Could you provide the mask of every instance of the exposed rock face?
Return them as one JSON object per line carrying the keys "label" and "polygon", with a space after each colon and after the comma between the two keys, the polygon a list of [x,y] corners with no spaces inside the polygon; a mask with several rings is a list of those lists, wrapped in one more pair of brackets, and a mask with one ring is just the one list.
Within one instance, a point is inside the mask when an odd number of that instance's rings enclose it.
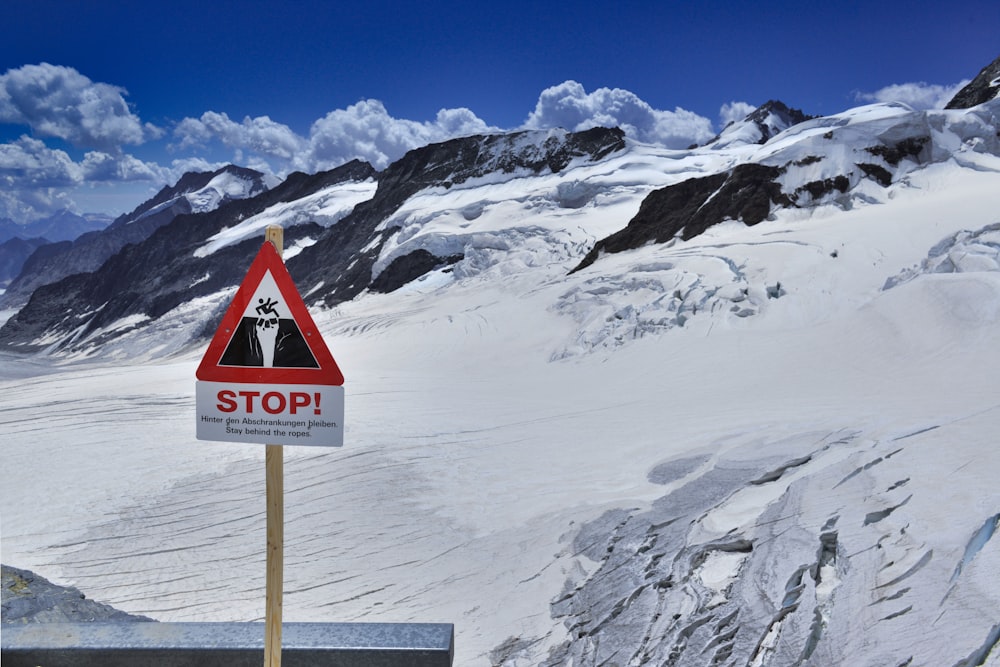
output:
{"label": "exposed rock face", "polygon": [[996,98],[1000,91],[1000,55],[991,64],[987,66],[967,85],[958,92],[945,108],[952,109],[970,108]]}
{"label": "exposed rock face", "polygon": [[[377,175],[370,165],[356,161],[318,175],[293,174],[279,186],[250,199],[230,202],[209,213],[180,215],[142,241],[124,247],[93,272],[72,275],[34,290],[28,303],[0,329],[0,344],[22,346],[46,336],[60,339],[59,349],[70,350],[77,341],[100,343],[101,331],[114,324],[111,336],[123,334],[122,325],[135,328],[197,298],[237,285],[261,241],[258,237],[224,247],[203,258],[196,252],[211,236],[279,203],[295,201],[338,182],[363,181]],[[384,244],[398,229],[383,224],[412,195],[428,187],[445,188],[491,174],[536,174],[546,170],[558,173],[574,160],[598,160],[625,147],[624,133],[620,129],[595,128],[584,132],[538,131],[461,138],[413,150],[379,174],[376,195],[354,207],[354,211],[327,229],[311,222],[285,228],[286,247],[307,236],[317,241],[286,262],[307,303],[335,304],[352,298],[368,287],[389,292],[431,270],[460,260],[460,255],[435,256],[428,251],[414,252],[393,261],[375,277],[372,269]],[[144,205],[146,213],[158,209]]]}
{"label": "exposed rock face", "polygon": [[[971,112],[962,121],[952,120],[942,112],[921,112],[902,107],[870,119],[849,115],[803,120],[799,128],[789,130],[788,139],[770,151],[768,143],[753,159],[725,172],[686,180],[650,193],[625,228],[597,242],[573,272],[591,265],[601,254],[626,251],[651,243],[667,243],[673,239],[690,240],[721,221],[734,220],[752,227],[781,208],[808,208],[823,204],[851,207],[854,201],[873,201],[872,182],[886,189],[918,166],[952,158],[949,142],[959,139],[976,150],[996,153],[1000,148],[993,103]],[[1000,71],[989,70],[980,81],[993,76],[992,82],[1000,85]],[[947,128],[954,136],[935,140],[935,133]],[[776,104],[767,114],[775,114]]]}
{"label": "exposed rock face", "polygon": [[154,197],[127,214],[120,217],[105,229],[86,233],[70,243],[61,243],[45,249],[26,262],[21,272],[11,283],[6,293],[0,297],[0,303],[9,307],[23,305],[38,287],[56,282],[70,275],[95,271],[108,259],[127,244],[142,242],[156,230],[170,222],[179,215],[212,209],[233,199],[253,196],[267,189],[263,173],[230,165],[214,172],[187,173],[173,187],[165,187]]}
{"label": "exposed rock face", "polygon": [[144,622],[154,620],[143,616],[132,615],[109,606],[89,599],[76,588],[58,586],[32,572],[2,565],[0,569],[0,606],[3,623],[18,624],[45,622],[83,622],[102,621],[125,622]]}
{"label": "exposed rock face", "polygon": [[373,292],[388,293],[394,291],[409,282],[425,274],[442,266],[453,264],[461,260],[462,256],[458,255],[441,258],[435,256],[424,248],[396,258],[371,283],[370,288]]}
{"label": "exposed rock face", "polygon": [[602,252],[612,253],[637,248],[650,242],[665,243],[676,237],[690,239],[704,232],[708,227],[728,219],[739,220],[748,225],[754,225],[767,217],[775,205],[788,206],[794,204],[776,181],[782,169],[752,163],[739,165],[729,172],[689,180],[652,192],[643,202],[638,213],[624,229],[598,242],[573,271],[577,271],[593,263]]}
{"label": "exposed rock face", "polygon": [[[412,150],[380,174],[377,192],[371,200],[358,205],[353,212],[313,246],[303,251],[291,264],[304,279],[299,288],[312,293],[306,298],[310,303],[323,302],[330,306],[353,298],[372,284],[372,270],[384,244],[398,229],[380,227],[408,198],[420,190],[430,187],[449,188],[464,181],[493,173],[539,173],[544,169],[559,173],[574,159],[598,160],[625,147],[624,134],[619,128],[595,128],[578,133],[535,131],[461,138]],[[460,257],[436,257],[425,251],[419,255],[391,264],[388,276],[375,276],[375,290],[389,291],[435,268],[457,261]],[[330,276],[340,276],[332,282]]]}

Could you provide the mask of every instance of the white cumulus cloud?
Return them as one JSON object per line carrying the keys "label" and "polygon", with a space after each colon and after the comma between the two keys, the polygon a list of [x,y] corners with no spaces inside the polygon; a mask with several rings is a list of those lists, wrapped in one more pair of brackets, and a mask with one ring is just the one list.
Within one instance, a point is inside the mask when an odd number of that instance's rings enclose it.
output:
{"label": "white cumulus cloud", "polygon": [[88,182],[120,182],[143,181],[158,181],[170,177],[172,171],[153,163],[147,163],[131,155],[118,153],[114,154],[93,151],[87,153],[80,165],[83,170],[83,179]]}
{"label": "white cumulus cloud", "polygon": [[748,103],[740,101],[734,101],[722,105],[719,113],[720,123],[723,128],[732,122],[742,121],[751,113],[756,110],[757,107]]}
{"label": "white cumulus cloud", "polygon": [[197,119],[185,118],[174,128],[175,148],[205,147],[215,141],[232,150],[244,164],[272,164],[275,172],[286,172],[293,169],[309,172],[333,168],[353,159],[365,160],[380,170],[410,150],[434,142],[456,137],[495,131],[468,109],[441,109],[433,122],[422,122],[392,117],[379,100],[363,100],[346,108],[332,111],[312,124],[308,137],[299,136],[290,128],[267,117],[245,118],[240,122],[233,121],[225,113],[207,112]]}
{"label": "white cumulus cloud", "polygon": [[293,160],[307,148],[307,142],[286,125],[276,122],[265,116],[254,118],[246,117],[240,122],[232,121],[227,114],[209,111],[197,119],[185,117],[174,130],[174,136],[180,139],[179,148],[186,148],[204,146],[214,140],[232,149],[247,150],[263,155],[284,160]]}
{"label": "white cumulus cloud", "polygon": [[630,91],[619,89],[600,88],[588,94],[579,82],[569,80],[543,91],[523,127],[530,129],[548,129],[560,127],[573,131],[579,131],[598,126],[618,126],[628,135],[640,141],[659,144],[671,148],[682,148],[711,139],[714,135],[711,120],[679,107],[673,111],[657,110]]}
{"label": "white cumulus cloud", "polygon": [[[114,188],[114,184],[143,181],[161,185],[175,182],[187,171],[210,171],[229,161],[280,177],[297,170],[310,173],[333,168],[358,158],[381,170],[413,149],[459,137],[505,131],[489,125],[468,108],[442,108],[432,120],[418,121],[392,116],[381,101],[367,98],[318,118],[304,134],[268,116],[233,118],[223,112],[209,110],[173,125],[168,147],[176,157],[170,165],[144,161],[126,153],[123,147],[163,138],[165,132],[141,120],[126,103],[127,92],[121,87],[94,81],[72,68],[43,63],[12,69],[0,76],[0,124],[26,125],[32,134],[0,146],[0,215],[18,219],[52,213],[46,206],[61,206],[74,191],[93,186]],[[544,90],[522,127],[512,129],[549,129],[560,127],[574,132],[597,126],[619,126],[633,139],[680,149],[709,140],[715,135],[711,120],[684,109],[657,110],[629,90],[602,88],[588,93],[580,83],[570,80]],[[754,109],[749,104],[734,101],[719,110],[723,124]],[[44,144],[50,138],[59,138],[73,147],[64,151]]]}
{"label": "white cumulus cloud", "polygon": [[412,149],[457,137],[499,131],[490,127],[469,109],[441,109],[432,123],[393,118],[379,100],[363,100],[342,110],[332,111],[311,126],[309,141],[310,147],[309,162],[318,169],[326,169],[356,158],[367,161],[380,170]]}
{"label": "white cumulus cloud", "polygon": [[61,138],[75,146],[112,150],[124,145],[135,145],[161,135],[161,131],[152,125],[143,123],[130,109],[124,97],[127,93],[123,88],[103,83],[94,82],[73,68],[42,63],[9,70],[0,77],[0,123],[28,125],[36,136]]}
{"label": "white cumulus cloud", "polygon": [[0,181],[6,189],[16,189],[28,187],[62,187],[75,185],[82,181],[83,170],[65,151],[48,148],[42,141],[24,136],[16,141],[0,145]]}
{"label": "white cumulus cloud", "polygon": [[383,168],[412,148],[429,143],[432,136],[442,137],[443,133],[435,132],[432,125],[392,117],[379,100],[364,100],[341,110],[335,110],[313,123],[310,132],[310,147],[309,162],[327,167],[356,158],[367,161],[377,168]]}
{"label": "white cumulus cloud", "polygon": [[79,184],[83,177],[83,170],[65,151],[49,149],[39,140],[22,136],[18,141],[0,145],[0,218],[7,218],[21,222],[44,216],[72,205],[66,190]]}
{"label": "white cumulus cloud", "polygon": [[26,222],[44,217],[65,209],[75,210],[76,205],[69,193],[64,188],[50,187],[37,187],[26,190],[8,190],[0,187],[0,218],[7,218],[16,222]]}
{"label": "white cumulus cloud", "polygon": [[51,148],[39,139],[23,136],[16,140],[0,145],[0,216],[21,222],[51,214],[65,208],[73,209],[71,190],[93,184],[109,184],[129,182],[164,182],[178,178],[172,170],[118,151],[110,152],[88,151],[80,161],[76,161],[64,150]]}
{"label": "white cumulus cloud", "polygon": [[857,100],[865,102],[878,102],[882,103],[901,102],[917,110],[942,109],[954,96],[962,88],[969,83],[969,79],[955,84],[946,86],[921,82],[897,84],[890,85],[873,92],[859,92],[855,95]]}

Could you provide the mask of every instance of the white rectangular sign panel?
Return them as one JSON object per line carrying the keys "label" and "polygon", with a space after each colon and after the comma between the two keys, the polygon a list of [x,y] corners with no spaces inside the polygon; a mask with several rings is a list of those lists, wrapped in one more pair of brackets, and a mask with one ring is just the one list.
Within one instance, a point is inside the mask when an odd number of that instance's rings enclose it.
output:
{"label": "white rectangular sign panel", "polygon": [[344,387],[334,385],[287,385],[196,381],[197,438],[203,440],[283,445],[327,446],[338,447],[343,445],[344,399]]}

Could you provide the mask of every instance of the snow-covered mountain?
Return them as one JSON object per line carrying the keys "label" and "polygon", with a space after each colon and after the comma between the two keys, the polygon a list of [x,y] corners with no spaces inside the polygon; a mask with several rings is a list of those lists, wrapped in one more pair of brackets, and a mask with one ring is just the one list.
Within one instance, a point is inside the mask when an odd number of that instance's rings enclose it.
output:
{"label": "snow-covered mountain", "polygon": [[210,212],[226,202],[249,198],[267,190],[272,183],[270,178],[257,171],[230,165],[213,172],[193,172],[186,174],[173,186],[165,187],[156,195],[129,213],[119,217],[104,228],[43,248],[24,262],[23,267],[0,298],[0,307],[19,307],[27,302],[34,290],[41,286],[52,284],[68,276],[92,272],[126,245],[144,241],[156,230],[170,222],[179,215]]}
{"label": "snow-covered mountain", "polygon": [[42,289],[3,327],[4,462],[19,473],[0,487],[5,561],[79,588],[127,611],[165,620],[259,620],[263,612],[263,450],[256,446],[197,442],[193,422],[194,366],[270,221],[285,224],[288,266],[347,379],[346,434],[343,449],[286,448],[286,620],[455,622],[458,665],[979,665],[997,663],[1000,562],[996,380],[1000,367],[1000,102],[995,95],[960,108],[924,112],[885,103],[790,123],[763,111],[704,146],[677,151],[636,143],[614,129],[472,137],[416,149],[381,173],[359,162],[316,176],[297,174],[262,195],[177,219],[142,242],[121,250],[98,271]]}
{"label": "snow-covered mountain", "polygon": [[722,148],[735,144],[755,143],[760,144],[766,143],[770,138],[794,125],[805,121],[811,118],[800,110],[787,107],[784,103],[777,100],[770,100],[749,114],[742,121],[729,123],[717,137],[708,143],[715,148]]}
{"label": "snow-covered mountain", "polygon": [[[92,274],[77,275],[43,290],[0,330],[0,341],[8,345],[90,355],[110,344],[117,351],[130,345],[123,339],[154,335],[165,326],[177,332],[168,349],[178,351],[211,329],[215,313],[199,307],[194,321],[185,306],[237,286],[266,224],[283,221],[291,238],[287,263],[310,303],[332,307],[366,292],[391,292],[415,280],[466,281],[496,265],[496,271],[522,272],[534,266],[565,262],[574,274],[608,253],[691,239],[728,220],[752,226],[786,211],[846,210],[887,201],[893,185],[907,182],[910,174],[950,160],[975,166],[977,155],[998,153],[995,105],[979,105],[969,110],[915,111],[904,105],[871,105],[812,120],[780,103],[769,102],[706,146],[685,151],[662,149],[627,141],[619,130],[598,128],[584,132],[524,132],[457,139],[415,150],[377,175],[370,166],[355,162],[307,185],[295,174],[283,187],[292,194],[262,196],[215,209],[221,178],[245,195],[244,182],[225,172],[200,189],[179,186],[141,208],[134,219],[153,216],[180,201],[209,200],[212,211],[179,219],[154,237],[125,250]],[[720,275],[722,286],[676,264],[656,275],[672,298],[633,303],[626,323],[615,317],[593,332],[595,313],[610,317],[600,299],[582,295],[585,313],[574,316],[588,345],[603,345],[629,327],[644,332],[682,324],[699,310],[726,307],[744,316],[760,308],[740,270]],[[566,282],[568,294],[587,293],[580,277]],[[574,310],[563,301],[552,307],[565,312]],[[138,223],[119,220],[113,230]]]}
{"label": "snow-covered mountain", "polygon": [[[270,178],[258,171],[230,165],[213,172],[188,172],[173,186],[164,187],[156,196],[140,205],[131,213],[121,216],[112,223],[113,228],[133,225],[154,216],[166,217],[164,224],[180,214],[212,212],[222,204],[230,201],[250,198],[275,185]],[[170,211],[172,216],[163,216],[164,211]]]}
{"label": "snow-covered mountain", "polygon": [[[36,290],[31,301],[0,330],[0,341],[20,347],[50,346],[64,352],[87,352],[125,334],[154,334],[165,326],[161,318],[184,318],[184,332],[170,344],[175,351],[213,325],[213,313],[201,307],[192,312],[201,321],[189,322],[188,304],[205,297],[217,296],[220,289],[238,286],[247,265],[240,260],[254,255],[264,226],[277,220],[286,223],[287,260],[292,275],[310,285],[308,300],[332,304],[353,298],[369,287],[385,292],[458,258],[437,257],[411,243],[406,255],[373,275],[372,270],[387,240],[399,251],[398,221],[393,216],[416,195],[440,188],[460,190],[472,179],[492,190],[497,182],[514,181],[519,188],[527,175],[560,173],[575,162],[599,162],[608,154],[626,147],[621,130],[598,128],[584,132],[529,132],[458,139],[412,151],[377,176],[370,165],[356,161],[314,177],[294,173],[284,183],[255,198],[233,202],[208,213],[180,217],[143,242],[128,246],[92,273],[76,275]],[[579,207],[585,202],[578,191],[563,189],[558,206]]]}

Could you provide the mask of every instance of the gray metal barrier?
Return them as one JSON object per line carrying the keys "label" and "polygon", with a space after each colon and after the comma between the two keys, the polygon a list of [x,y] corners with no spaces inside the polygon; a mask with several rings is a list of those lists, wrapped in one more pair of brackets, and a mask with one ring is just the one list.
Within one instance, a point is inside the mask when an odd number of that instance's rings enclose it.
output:
{"label": "gray metal barrier", "polygon": [[[264,625],[260,623],[65,623],[3,624],[0,628],[3,667],[261,667],[264,655]],[[454,655],[454,626],[450,624],[332,623],[285,623],[282,627],[282,667],[451,667]]]}

